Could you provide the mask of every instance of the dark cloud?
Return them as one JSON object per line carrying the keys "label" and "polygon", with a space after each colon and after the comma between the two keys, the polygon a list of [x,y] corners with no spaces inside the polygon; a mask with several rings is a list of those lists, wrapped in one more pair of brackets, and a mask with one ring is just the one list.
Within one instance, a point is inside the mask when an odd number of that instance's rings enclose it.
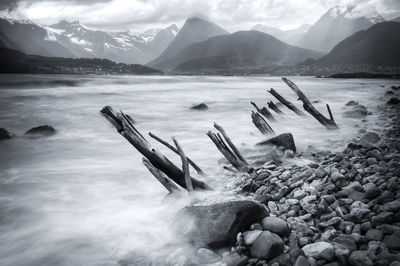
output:
{"label": "dark cloud", "polygon": [[[25,2],[29,4],[46,1],[49,1],[47,0],[0,0],[0,10],[7,9],[12,10],[16,8],[17,8],[19,2]],[[113,0],[52,0],[52,2],[56,2],[67,3],[67,2],[72,3],[79,5],[84,5],[97,3],[106,2],[110,2]]]}

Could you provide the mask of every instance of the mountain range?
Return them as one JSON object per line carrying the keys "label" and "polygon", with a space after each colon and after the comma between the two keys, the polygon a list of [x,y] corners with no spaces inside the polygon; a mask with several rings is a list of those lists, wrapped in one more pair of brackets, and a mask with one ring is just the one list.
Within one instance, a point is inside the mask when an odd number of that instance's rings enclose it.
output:
{"label": "mountain range", "polygon": [[336,44],[355,33],[361,30],[367,29],[377,23],[385,21],[385,19],[378,14],[369,17],[353,14],[351,8],[343,10],[338,7],[334,7],[326,12],[316,23],[312,25],[309,29],[294,45],[308,49],[310,49],[325,52],[329,52]]}
{"label": "mountain range", "polygon": [[[390,66],[397,64],[397,52],[393,50],[399,40],[393,37],[399,35],[396,22],[386,23],[380,15],[362,16],[350,8],[345,10],[336,7],[329,10],[314,25],[304,25],[292,30],[280,30],[261,24],[254,25],[253,30],[230,33],[215,23],[197,17],[187,19],[180,30],[175,24],[163,29],[152,29],[139,34],[133,34],[129,31],[121,32],[109,32],[90,29],[78,21],[70,22],[64,20],[52,25],[44,26],[29,21],[0,18],[0,46],[22,52],[25,56],[34,55],[56,58],[93,58],[108,59],[116,62],[145,64],[149,67],[169,73],[211,73],[215,71],[219,73],[267,73],[274,69],[292,68],[296,65],[309,65],[325,67],[330,65],[351,64],[366,64]],[[30,62],[45,62],[44,57]]]}
{"label": "mountain range", "polygon": [[175,57],[184,49],[190,45],[199,42],[203,41],[215,36],[228,34],[230,33],[216,24],[203,19],[197,18],[189,18],[185,23],[173,41],[169,45],[161,55],[146,65],[158,69],[164,69],[170,70],[175,67],[169,63]]}
{"label": "mountain range", "polygon": [[324,54],[292,46],[281,41],[270,35],[257,31],[240,31],[232,34],[221,35],[210,38],[204,41],[193,44],[184,49],[168,61],[168,66],[177,71],[194,71],[223,69],[232,70],[238,69],[267,67],[277,65],[295,65],[309,58],[319,58]]}
{"label": "mountain range", "polygon": [[70,22],[64,20],[47,27],[39,25],[30,21],[18,21],[4,18],[0,18],[0,40],[4,43],[6,43],[8,48],[18,50],[27,54],[55,57],[68,57],[77,58],[82,57],[95,58],[104,58],[119,62],[130,63],[139,63],[144,64],[158,56],[169,44],[175,37],[178,31],[177,25],[172,25],[164,29],[158,29],[150,30],[138,35],[131,34],[130,32],[106,32],[98,30],[92,30],[82,24],[78,21]]}
{"label": "mountain range", "polygon": [[296,45],[296,44],[303,35],[310,29],[311,25],[307,24],[301,25],[301,26],[294,29],[288,30],[283,30],[271,27],[262,24],[258,24],[254,26],[253,25],[252,30],[255,30],[269,34],[275,37],[280,40],[289,44]]}

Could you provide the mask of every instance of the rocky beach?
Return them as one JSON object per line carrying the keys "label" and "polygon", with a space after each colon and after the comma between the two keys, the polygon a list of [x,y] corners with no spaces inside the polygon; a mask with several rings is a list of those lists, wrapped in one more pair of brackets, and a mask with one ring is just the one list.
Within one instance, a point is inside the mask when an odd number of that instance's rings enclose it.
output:
{"label": "rocky beach", "polygon": [[[226,203],[219,203],[205,207],[188,206],[184,210],[195,217],[196,227],[185,234],[209,246],[224,242],[235,242],[231,250],[223,252],[202,247],[198,249],[194,259],[174,260],[176,254],[171,254],[168,260],[175,265],[274,265],[305,265],[352,265],[356,266],[383,265],[400,265],[400,200],[399,185],[400,169],[399,165],[400,153],[400,122],[399,87],[393,86],[386,92],[385,98],[378,99],[384,103],[379,106],[379,119],[376,124],[383,130],[367,131],[362,128],[362,115],[357,111],[355,116],[360,117],[360,128],[358,133],[342,152],[319,151],[313,147],[296,155],[313,161],[306,165],[288,164],[277,165],[272,160],[251,173],[242,175],[237,181],[237,191],[249,199]],[[287,156],[294,156],[293,146],[288,145],[287,137],[277,137],[275,143],[280,143],[279,151]],[[358,102],[350,101],[346,106],[358,106]],[[226,216],[224,211],[229,210],[232,215]]]}

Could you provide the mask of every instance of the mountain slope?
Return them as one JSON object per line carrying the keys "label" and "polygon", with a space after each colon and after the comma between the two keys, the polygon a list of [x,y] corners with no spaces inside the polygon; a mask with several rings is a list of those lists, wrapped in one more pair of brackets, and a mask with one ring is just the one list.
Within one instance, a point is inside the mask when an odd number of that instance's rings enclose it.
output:
{"label": "mountain slope", "polygon": [[50,26],[46,27],[36,24],[30,21],[22,21],[0,18],[0,42],[3,46],[18,50],[27,54],[31,54],[35,55],[80,58],[80,57],[91,58],[106,58],[117,62],[132,63],[146,63],[160,55],[161,53],[175,37],[178,29],[175,24],[165,29],[150,30],[140,35],[135,35],[128,32],[107,32],[96,30],[92,30],[83,25],[79,21],[69,22],[64,20]]}
{"label": "mountain slope", "polygon": [[336,44],[355,33],[361,30],[367,29],[376,23],[385,20],[377,14],[372,17],[357,16],[356,14],[353,14],[351,9],[343,10],[338,7],[336,7],[331,9],[322,16],[296,44],[296,46],[319,51],[329,52]]}
{"label": "mountain slope", "polygon": [[176,26],[173,25],[165,29],[150,30],[140,35],[134,35],[128,32],[107,32],[96,30],[92,30],[83,25],[78,21],[71,22],[61,21],[58,23],[50,26],[49,29],[54,29],[55,31],[59,31],[88,52],[94,57],[105,58],[119,62],[123,62],[130,63],[135,62],[142,63],[146,63],[159,55],[174,38],[177,30]]}
{"label": "mountain slope", "polygon": [[281,41],[270,35],[256,31],[242,31],[231,34],[213,37],[205,41],[193,44],[183,50],[167,62],[170,69],[176,68],[177,71],[185,71],[187,67],[191,71],[207,68],[207,69],[224,68],[228,67],[231,69],[247,67],[252,68],[259,66],[284,65],[295,65],[309,58],[318,58],[322,56],[321,53],[292,46]]}
{"label": "mountain slope", "polygon": [[183,49],[194,43],[198,42],[203,41],[211,37],[230,33],[225,30],[217,25],[211,22],[202,19],[196,18],[191,18],[186,21],[184,25],[175,38],[169,45],[166,49],[159,57],[152,61],[146,65],[160,69],[168,68],[168,64],[166,64],[166,61],[174,57]]}
{"label": "mountain slope", "polygon": [[364,64],[376,66],[393,66],[400,67],[400,22],[383,22],[375,25],[368,29],[356,33],[350,37],[347,38],[334,47],[334,49],[327,55],[316,62],[315,65],[320,65],[322,66],[338,64]]}
{"label": "mountain slope", "polygon": [[258,25],[253,26],[252,30],[256,30],[264,33],[269,34],[282,41],[293,45],[298,42],[299,39],[308,31],[311,26],[311,25],[306,24],[299,27],[295,29],[289,30],[282,30],[264,25],[260,24],[256,24]]}
{"label": "mountain slope", "polygon": [[43,27],[29,21],[18,21],[0,18],[0,31],[5,35],[1,39],[5,38],[13,43],[18,47],[11,47],[13,48],[17,48],[24,53],[37,55],[50,56],[72,57],[83,56],[90,56],[85,51],[80,49],[72,43],[68,42],[68,38],[62,38],[64,43],[76,48],[77,49],[69,49],[57,40],[56,34],[47,30]]}
{"label": "mountain slope", "polygon": [[27,55],[21,52],[3,47],[0,47],[0,61],[2,62],[0,65],[0,73],[18,73],[49,74],[114,74],[163,74],[159,71],[142,65],[136,65],[118,64],[109,60],[94,58],[81,58],[77,59],[56,57],[48,57],[33,55]]}

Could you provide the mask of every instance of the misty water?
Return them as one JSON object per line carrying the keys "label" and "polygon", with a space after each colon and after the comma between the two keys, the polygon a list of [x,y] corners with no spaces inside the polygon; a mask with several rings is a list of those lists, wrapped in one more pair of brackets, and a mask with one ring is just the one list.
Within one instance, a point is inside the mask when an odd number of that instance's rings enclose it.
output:
{"label": "misty water", "polygon": [[[271,97],[266,89],[273,88],[301,108],[296,96],[278,77],[186,77],[164,76],[56,76],[2,75],[0,79],[0,127],[6,128],[19,137],[0,142],[0,265],[115,265],[130,254],[149,255],[167,252],[169,243],[173,243],[175,238],[170,227],[171,221],[182,202],[160,204],[168,193],[142,164],[140,155],[98,112],[105,104],[131,115],[136,122],[136,127],[145,134],[150,131],[171,142],[170,136],[176,136],[187,155],[200,165],[209,176],[204,180],[217,190],[223,190],[231,177],[222,170],[217,161],[222,157],[206,134],[215,121],[223,126],[233,141],[246,156],[262,154],[262,150],[255,150],[254,144],[265,139],[251,122],[251,100],[263,107]],[[359,129],[379,130],[377,118],[377,107],[385,91],[383,87],[393,85],[391,81],[379,80],[363,80],[317,79],[310,77],[291,77],[293,81],[313,100],[322,101],[314,105],[324,114],[328,114],[324,103],[329,103],[340,130],[326,131],[312,116],[299,117],[289,110],[282,107],[285,114],[277,117],[280,122],[270,123],[277,134],[292,132],[299,152],[303,151],[310,145],[321,149],[340,150],[354,137]],[[343,118],[344,104],[350,100],[355,100],[368,107],[372,114],[367,117],[365,122],[355,119]],[[46,124],[53,125],[57,131],[55,136],[34,138],[22,135],[30,128]],[[152,144],[180,166],[180,158],[149,137]],[[205,102],[210,108],[206,111],[190,111],[191,104]]]}

